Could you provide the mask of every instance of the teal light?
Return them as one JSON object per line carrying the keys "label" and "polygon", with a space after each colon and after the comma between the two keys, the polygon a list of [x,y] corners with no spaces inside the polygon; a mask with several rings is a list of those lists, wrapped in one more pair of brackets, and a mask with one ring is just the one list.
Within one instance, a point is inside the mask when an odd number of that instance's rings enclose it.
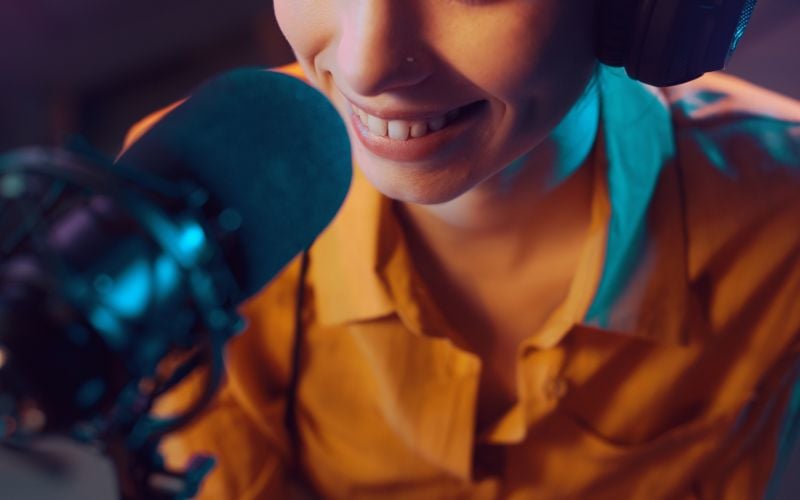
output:
{"label": "teal light", "polygon": [[793,386],[787,408],[784,413],[783,420],[781,427],[776,460],[765,498],[771,499],[776,498],[781,484],[786,474],[791,472],[789,465],[791,462],[793,451],[797,448],[800,437],[800,375],[800,365],[796,365],[794,372],[796,379]]}
{"label": "teal light", "polygon": [[111,349],[118,351],[125,347],[128,340],[117,318],[108,309],[102,307],[96,307],[89,312],[88,318],[93,327],[102,335],[104,339]]}
{"label": "teal light", "polygon": [[195,221],[189,221],[178,236],[178,250],[181,255],[181,259],[186,263],[195,261],[204,247],[205,241],[205,236],[201,227]]}
{"label": "teal light", "polygon": [[117,276],[113,283],[102,295],[102,303],[122,318],[135,318],[140,316],[145,312],[150,300],[153,291],[152,274],[148,261],[144,258],[139,258],[133,262]]}
{"label": "teal light", "polygon": [[694,134],[695,139],[708,159],[716,169],[730,177],[735,176],[735,172],[733,169],[731,164],[725,156],[720,148],[718,139],[715,139],[705,134],[699,132]]}
{"label": "teal light", "polygon": [[675,146],[669,110],[656,94],[623,75],[620,69],[603,66],[598,83],[601,93],[601,115],[608,162],[607,177],[611,210],[602,277],[594,298],[585,319],[587,323],[604,328],[611,327],[611,312],[615,304],[628,288],[633,270],[640,264],[647,242],[647,214],[661,170],[675,157]]}
{"label": "teal light", "polygon": [[160,302],[173,294],[181,277],[179,268],[175,260],[165,254],[163,254],[156,259],[154,266],[154,272],[156,300]]}

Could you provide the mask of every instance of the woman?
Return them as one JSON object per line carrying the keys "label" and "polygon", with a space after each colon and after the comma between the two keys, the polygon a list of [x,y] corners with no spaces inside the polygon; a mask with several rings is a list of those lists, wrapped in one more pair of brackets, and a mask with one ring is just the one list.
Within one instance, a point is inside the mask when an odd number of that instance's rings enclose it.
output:
{"label": "woman", "polygon": [[303,258],[298,258],[244,308],[250,327],[228,346],[228,380],[210,411],[164,449],[176,466],[198,451],[212,453],[219,459],[200,496],[207,498],[288,498],[305,495],[333,498],[754,498],[763,495],[777,466],[798,356],[800,263],[800,105],[730,77],[712,76],[667,91],[646,87],[597,62],[594,0],[369,0],[275,0],[277,19],[299,62],[281,70],[304,78],[327,96],[348,124],[356,170],[353,187],[339,215]]}

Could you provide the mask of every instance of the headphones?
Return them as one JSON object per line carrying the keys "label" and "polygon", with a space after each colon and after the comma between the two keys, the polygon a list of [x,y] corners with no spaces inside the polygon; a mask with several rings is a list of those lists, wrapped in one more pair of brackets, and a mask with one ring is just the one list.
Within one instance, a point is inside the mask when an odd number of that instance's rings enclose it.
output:
{"label": "headphones", "polygon": [[679,84],[696,78],[707,72],[722,69],[735,50],[746,28],[757,0],[599,0],[598,57],[602,63],[612,66],[623,66],[630,77],[655,86],[667,86]]}

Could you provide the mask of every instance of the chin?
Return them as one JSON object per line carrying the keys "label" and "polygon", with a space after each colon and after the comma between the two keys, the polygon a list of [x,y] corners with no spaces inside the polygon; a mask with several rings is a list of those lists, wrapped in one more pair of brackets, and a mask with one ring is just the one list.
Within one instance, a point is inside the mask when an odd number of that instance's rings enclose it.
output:
{"label": "chin", "polygon": [[475,182],[470,182],[469,176],[453,174],[453,167],[443,171],[435,171],[428,169],[421,169],[408,166],[378,165],[372,162],[365,162],[357,161],[358,166],[371,185],[388,198],[402,202],[424,205],[433,205],[448,202],[460,196],[472,188]]}

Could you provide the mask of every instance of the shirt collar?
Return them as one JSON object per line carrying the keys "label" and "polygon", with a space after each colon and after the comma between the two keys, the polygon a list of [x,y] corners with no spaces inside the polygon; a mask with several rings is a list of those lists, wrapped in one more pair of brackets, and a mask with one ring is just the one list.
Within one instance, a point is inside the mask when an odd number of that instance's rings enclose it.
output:
{"label": "shirt collar", "polygon": [[[683,222],[679,172],[677,168],[672,123],[668,103],[658,91],[631,80],[618,70],[602,66],[598,82],[601,99],[601,117],[605,143],[607,183],[612,215],[608,223],[605,256],[601,278],[583,323],[594,330],[631,335],[662,342],[683,343],[687,342],[686,313],[689,308],[685,233]],[[428,325],[441,324],[423,286],[413,271],[400,224],[392,208],[392,201],[381,195],[355,167],[350,194],[335,219],[316,241],[311,251],[310,277],[313,283],[318,322],[329,325],[368,320],[396,313],[416,334],[426,331]]]}
{"label": "shirt collar", "polygon": [[668,343],[685,343],[689,340],[687,322],[690,305],[686,253],[686,238],[680,175],[669,103],[658,90],[629,79],[620,70],[604,67],[599,81],[607,162],[607,178],[612,215],[609,222],[604,267],[601,280],[584,322],[592,327]]}

